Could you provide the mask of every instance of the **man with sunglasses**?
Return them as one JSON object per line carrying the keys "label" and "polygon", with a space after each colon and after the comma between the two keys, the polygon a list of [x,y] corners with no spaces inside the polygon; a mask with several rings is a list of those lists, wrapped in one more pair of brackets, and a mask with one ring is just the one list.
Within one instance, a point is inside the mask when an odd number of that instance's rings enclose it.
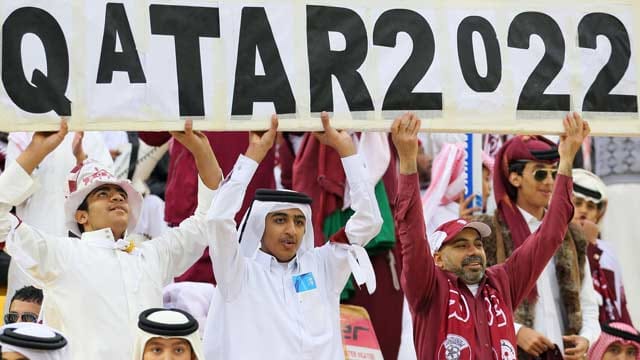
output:
{"label": "man with sunglasses", "polygon": [[[575,360],[585,358],[589,345],[599,336],[598,309],[586,254],[586,241],[580,228],[572,224],[566,232],[559,230],[556,235],[564,238],[563,244],[556,253],[553,261],[549,261],[532,290],[514,313],[515,328],[519,350],[518,359],[533,359],[539,356],[545,359],[561,359],[558,353],[564,354],[564,359]],[[501,263],[523,244],[526,238],[540,227],[550,201],[558,169],[557,162],[562,162],[554,143],[541,136],[518,136],[506,142],[497,154],[494,175],[494,193],[497,209],[493,216],[482,215],[476,218],[492,227],[492,234],[484,243],[488,266]],[[565,121],[573,121],[581,116],[575,113],[568,115]]]}
{"label": "man with sunglasses", "polygon": [[4,317],[4,323],[8,324],[20,322],[30,322],[32,323],[37,322],[43,300],[43,291],[32,286],[27,286],[17,290],[10,302],[9,311]]}

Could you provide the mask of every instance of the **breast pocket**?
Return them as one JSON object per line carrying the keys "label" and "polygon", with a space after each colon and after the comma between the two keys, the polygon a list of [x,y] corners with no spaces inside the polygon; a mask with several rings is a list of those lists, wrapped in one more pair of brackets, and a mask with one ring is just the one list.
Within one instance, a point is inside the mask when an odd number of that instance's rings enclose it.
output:
{"label": "breast pocket", "polygon": [[297,294],[301,303],[305,329],[313,336],[320,336],[328,331],[330,323],[327,298],[323,296],[318,289],[312,289]]}

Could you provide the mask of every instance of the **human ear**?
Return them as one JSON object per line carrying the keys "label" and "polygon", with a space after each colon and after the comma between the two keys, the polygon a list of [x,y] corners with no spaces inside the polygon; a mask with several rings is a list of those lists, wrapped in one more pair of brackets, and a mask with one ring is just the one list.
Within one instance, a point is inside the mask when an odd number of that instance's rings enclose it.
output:
{"label": "human ear", "polygon": [[522,176],[515,172],[511,172],[509,175],[509,179],[508,179],[512,186],[518,188],[521,186]]}
{"label": "human ear", "polygon": [[434,261],[436,266],[440,268],[440,269],[444,269],[444,262],[442,258],[442,254],[439,252],[435,252],[433,255]]}
{"label": "human ear", "polygon": [[84,210],[77,210],[74,217],[75,217],[76,222],[81,225],[85,225],[88,221],[88,212]]}

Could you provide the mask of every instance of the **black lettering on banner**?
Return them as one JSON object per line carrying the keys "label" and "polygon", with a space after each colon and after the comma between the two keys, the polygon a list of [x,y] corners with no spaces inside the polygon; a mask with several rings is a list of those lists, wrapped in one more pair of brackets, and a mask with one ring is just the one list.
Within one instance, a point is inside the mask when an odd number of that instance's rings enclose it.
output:
{"label": "black lettering on banner", "polygon": [[[146,79],[142,67],[129,23],[124,4],[120,3],[106,3],[105,22],[100,59],[97,77],[97,83],[112,83],[113,71],[119,71],[128,73],[130,83],[146,83]],[[116,52],[116,39],[119,38],[122,50],[122,52]]]}
{"label": "black lettering on banner", "polygon": [[179,107],[181,116],[205,116],[204,110],[203,87],[201,58],[199,41],[201,37],[208,37],[215,38],[220,37],[219,8],[160,5],[150,5],[151,33],[158,35],[173,35],[175,39],[175,46],[178,84],[179,92]]}
{"label": "black lettering on banner", "polygon": [[384,12],[376,22],[373,35],[373,41],[374,45],[389,47],[395,47],[398,32],[405,32],[410,36],[414,45],[412,53],[407,61],[395,77],[386,93],[383,105],[383,110],[442,110],[442,93],[413,93],[415,87],[427,73],[434,59],[435,53],[435,42],[433,33],[429,24],[423,16],[413,11],[404,9],[395,9]]}
{"label": "black lettering on banner", "polygon": [[[17,106],[26,112],[39,114],[54,111],[61,116],[71,116],[71,102],[65,96],[69,78],[69,61],[68,50],[64,34],[56,19],[43,9],[32,7],[22,7],[11,13],[4,23],[2,33],[2,80],[8,95]],[[37,36],[42,42],[45,52],[47,67],[47,75],[38,69],[33,70],[31,82],[27,80],[23,70],[22,53],[21,49],[23,37],[26,33],[31,33]]]}
{"label": "black lettering on banner", "polygon": [[[311,112],[333,111],[332,74],[336,77],[342,89],[350,110],[355,111],[370,111],[374,109],[372,100],[363,78],[357,70],[365,61],[368,50],[368,45],[366,29],[363,21],[357,13],[352,10],[345,8],[307,5],[307,34],[310,80]],[[344,36],[346,43],[345,49],[341,51],[333,51],[330,47],[329,32],[339,32]]]}
{"label": "black lettering on banner", "polygon": [[[296,102],[270,25],[264,7],[245,7],[242,11],[234,89],[232,111],[232,115],[252,115],[254,102],[273,102],[277,113],[282,114],[291,114],[296,112]],[[265,75],[255,75],[256,49],[260,52]]]}
{"label": "black lettering on banner", "polygon": [[[457,40],[458,56],[462,74],[468,86],[473,90],[477,92],[491,92],[495,91],[500,83],[502,74],[502,69],[501,56],[499,44],[495,30],[489,21],[482,17],[478,16],[468,16],[459,24],[457,35]],[[487,74],[483,78],[479,73],[476,64],[473,43],[473,32],[478,32],[483,40],[486,55],[487,67]]]}
{"label": "black lettering on banner", "polygon": [[621,80],[628,68],[631,55],[630,39],[624,24],[617,18],[609,14],[601,13],[592,13],[585,16],[580,22],[578,27],[579,37],[579,46],[583,48],[596,49],[597,45],[596,39],[598,35],[605,35],[611,44],[611,54],[607,63],[601,70],[585,96],[583,104],[583,111],[614,112],[638,112],[637,95],[610,95],[611,91]]}
{"label": "black lettering on banner", "polygon": [[560,27],[554,19],[544,13],[534,12],[523,12],[515,17],[509,28],[508,37],[508,46],[513,48],[528,49],[530,45],[530,37],[535,34],[541,37],[545,46],[545,54],[526,82],[520,95],[517,110],[545,110],[568,111],[570,107],[570,94],[544,94],[545,91],[561,70],[565,60],[565,42]]}

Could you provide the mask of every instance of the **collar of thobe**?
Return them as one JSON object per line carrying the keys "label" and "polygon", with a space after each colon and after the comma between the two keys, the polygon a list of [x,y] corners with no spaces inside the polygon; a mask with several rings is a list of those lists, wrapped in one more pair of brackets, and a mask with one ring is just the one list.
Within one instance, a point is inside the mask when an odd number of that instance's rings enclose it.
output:
{"label": "collar of thobe", "polygon": [[[259,248],[256,252],[254,260],[259,264],[271,271],[279,266],[278,261],[275,257],[266,253]],[[292,260],[287,263],[287,268],[293,273],[298,267],[298,259],[296,255]]]}
{"label": "collar of thobe", "polygon": [[107,228],[89,232],[83,232],[82,235],[81,240],[92,246],[123,251],[127,253],[135,255],[139,253],[139,249],[137,249],[133,240],[127,238],[125,233],[125,239],[120,239],[116,241],[110,228]]}

